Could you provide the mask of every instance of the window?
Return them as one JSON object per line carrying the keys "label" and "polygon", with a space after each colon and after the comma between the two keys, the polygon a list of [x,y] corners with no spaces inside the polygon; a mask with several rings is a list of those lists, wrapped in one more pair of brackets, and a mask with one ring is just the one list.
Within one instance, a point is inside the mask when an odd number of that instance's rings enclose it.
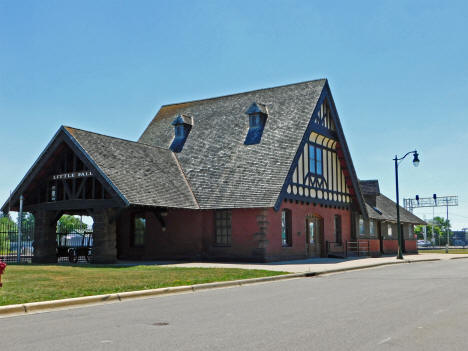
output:
{"label": "window", "polygon": [[175,135],[176,139],[178,137],[183,137],[184,135],[184,126],[182,125],[176,125],[175,128]]}
{"label": "window", "polygon": [[359,220],[359,232],[361,236],[364,236],[365,232],[365,228],[364,221],[362,217],[360,217]]}
{"label": "window", "polygon": [[388,224],[388,236],[391,237],[392,235],[392,228],[391,224]]}
{"label": "window", "polygon": [[231,242],[231,210],[216,210],[215,215],[216,245],[225,246],[230,246]]}
{"label": "window", "polygon": [[56,187],[54,184],[51,188],[51,201],[56,201]]}
{"label": "window", "polygon": [[375,236],[375,222],[372,220],[370,220],[369,225],[369,230],[370,236]]}
{"label": "window", "polygon": [[131,246],[136,247],[141,247],[144,245],[146,228],[146,219],[144,215],[140,214],[134,216],[133,227],[133,231],[131,241]]}
{"label": "window", "polygon": [[322,153],[322,149],[314,145],[309,145],[309,172],[313,174],[320,175],[324,174],[323,173],[323,164]]}
{"label": "window", "polygon": [[341,244],[342,242],[342,230],[341,219],[341,215],[335,215],[334,219],[335,227],[335,242]]}
{"label": "window", "polygon": [[250,127],[260,127],[261,125],[260,115],[259,114],[255,114],[250,116]]}
{"label": "window", "polygon": [[292,238],[291,217],[291,210],[287,209],[283,209],[281,213],[282,236],[282,246],[292,246]]}
{"label": "window", "polygon": [[309,244],[314,244],[315,242],[315,221],[313,220],[308,220],[307,223],[308,223],[309,237]]}

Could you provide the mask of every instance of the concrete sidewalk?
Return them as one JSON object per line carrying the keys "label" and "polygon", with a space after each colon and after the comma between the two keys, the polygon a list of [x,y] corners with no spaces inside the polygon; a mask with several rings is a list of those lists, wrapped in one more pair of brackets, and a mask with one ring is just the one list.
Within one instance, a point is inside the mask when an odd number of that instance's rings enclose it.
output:
{"label": "concrete sidewalk", "polygon": [[375,258],[365,257],[356,257],[344,259],[326,258],[314,258],[302,260],[287,261],[267,263],[229,263],[207,262],[187,262],[183,263],[167,262],[121,262],[124,264],[147,265],[159,265],[169,267],[190,267],[213,268],[228,268],[257,269],[295,273],[304,273],[308,272],[321,273],[333,272],[372,267],[383,265],[405,263],[419,262],[441,260],[448,260],[454,258],[468,258],[468,254],[429,254],[421,254],[405,255],[403,260],[397,260],[395,256],[387,256]]}

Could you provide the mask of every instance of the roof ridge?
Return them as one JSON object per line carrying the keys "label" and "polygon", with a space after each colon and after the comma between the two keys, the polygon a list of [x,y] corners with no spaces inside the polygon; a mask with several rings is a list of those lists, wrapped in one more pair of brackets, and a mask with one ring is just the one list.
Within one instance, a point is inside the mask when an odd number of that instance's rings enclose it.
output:
{"label": "roof ridge", "polygon": [[319,78],[321,79],[310,80],[294,83],[284,84],[282,85],[265,88],[251,90],[237,93],[234,93],[223,95],[207,98],[191,100],[187,101],[178,102],[167,104],[162,105],[161,108],[177,105],[184,104],[199,102],[219,99],[229,97],[241,95],[250,93],[257,92],[274,89],[282,88],[290,86],[305,84],[315,82],[323,81],[327,81],[327,78]]}
{"label": "roof ridge", "polygon": [[190,183],[186,176],[186,175],[175,153],[171,151],[171,155],[172,155],[187,185],[190,191],[198,209],[200,209],[200,207],[199,203],[197,199]]}
{"label": "roof ridge", "polygon": [[120,138],[100,133],[98,133],[78,128],[67,126],[63,126],[66,130],[71,129],[78,130],[84,132],[93,134],[110,138],[118,140],[127,142],[141,145],[164,150],[169,151],[171,150],[168,148],[163,148],[163,147],[150,144],[132,140]]}

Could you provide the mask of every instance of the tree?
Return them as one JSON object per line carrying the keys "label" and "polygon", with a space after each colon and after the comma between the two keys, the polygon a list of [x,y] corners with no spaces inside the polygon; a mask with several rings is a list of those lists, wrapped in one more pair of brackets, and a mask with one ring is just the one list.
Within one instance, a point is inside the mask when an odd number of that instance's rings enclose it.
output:
{"label": "tree", "polygon": [[11,219],[10,215],[6,213],[0,212],[0,231],[4,231],[8,230],[7,227],[10,228],[16,228],[16,223]]}
{"label": "tree", "polygon": [[[445,245],[447,237],[447,229],[449,232],[449,236],[451,237],[450,227],[451,228],[450,220],[447,220],[442,217],[434,217],[434,219],[429,222],[426,228],[427,240],[435,239],[435,243],[439,245]],[[423,226],[419,225],[415,227],[414,231],[418,238],[422,240],[424,238],[423,233]]]}
{"label": "tree", "polygon": [[10,240],[13,240],[10,233],[15,233],[17,229],[16,223],[11,219],[10,215],[2,212],[0,214],[0,253],[7,254],[10,249]]}
{"label": "tree", "polygon": [[73,231],[79,232],[83,232],[88,228],[87,224],[86,224],[80,220],[80,218],[70,215],[64,215],[58,220],[57,225],[57,233],[66,234],[70,233]]}

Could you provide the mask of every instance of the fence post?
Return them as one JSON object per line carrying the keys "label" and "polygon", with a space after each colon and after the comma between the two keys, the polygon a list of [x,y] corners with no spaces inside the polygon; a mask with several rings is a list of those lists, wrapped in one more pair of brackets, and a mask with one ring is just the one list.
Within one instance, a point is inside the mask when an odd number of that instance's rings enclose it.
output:
{"label": "fence post", "polygon": [[20,263],[21,259],[21,246],[22,226],[23,206],[23,202],[24,198],[22,194],[20,197],[19,211],[18,216],[18,220],[17,243],[17,262]]}
{"label": "fence post", "polygon": [[370,256],[370,240],[368,240],[368,252],[367,256]]}
{"label": "fence post", "polygon": [[345,244],[345,257],[348,257],[347,253],[348,249],[348,242],[346,239]]}
{"label": "fence post", "polygon": [[358,238],[357,243],[357,255],[360,256],[360,247],[359,243],[360,243]]}

